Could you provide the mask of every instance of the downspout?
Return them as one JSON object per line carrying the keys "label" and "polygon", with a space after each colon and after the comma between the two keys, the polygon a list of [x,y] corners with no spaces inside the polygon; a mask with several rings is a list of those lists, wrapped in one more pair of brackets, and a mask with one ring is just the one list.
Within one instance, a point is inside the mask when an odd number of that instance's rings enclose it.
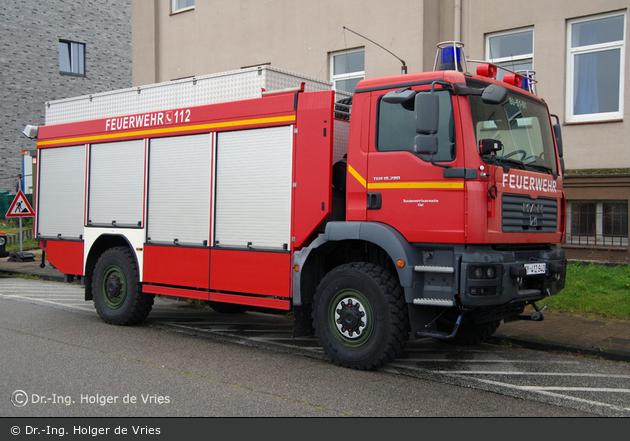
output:
{"label": "downspout", "polygon": [[454,5],[454,42],[461,42],[461,29],[462,9],[461,0],[455,0]]}

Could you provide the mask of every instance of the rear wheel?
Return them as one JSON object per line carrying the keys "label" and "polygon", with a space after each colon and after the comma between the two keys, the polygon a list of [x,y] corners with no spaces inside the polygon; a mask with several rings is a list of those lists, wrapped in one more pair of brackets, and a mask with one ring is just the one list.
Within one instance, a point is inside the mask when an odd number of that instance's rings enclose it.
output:
{"label": "rear wheel", "polygon": [[139,281],[139,273],[135,258],[130,249],[125,247],[115,247],[104,252],[98,260],[95,267],[92,286],[94,304],[98,314],[107,323],[118,325],[133,325],[141,322],[149,315],[155,297],[151,294],[142,293]]}
{"label": "rear wheel", "polygon": [[409,336],[408,316],[402,288],[391,273],[376,265],[367,263],[353,263],[340,266],[330,272],[323,278],[316,291],[313,309],[313,322],[319,342],[325,351],[338,365],[358,369],[373,369],[384,365],[394,360],[399,354]]}

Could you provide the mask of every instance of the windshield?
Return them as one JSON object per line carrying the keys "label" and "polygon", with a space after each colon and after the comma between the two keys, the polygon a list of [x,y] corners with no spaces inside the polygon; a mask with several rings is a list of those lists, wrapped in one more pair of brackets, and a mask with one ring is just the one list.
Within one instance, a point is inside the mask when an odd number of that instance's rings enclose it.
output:
{"label": "windshield", "polygon": [[[502,143],[502,149],[495,153],[497,163],[527,170],[557,174],[554,146],[548,112],[544,105],[522,95],[510,92],[508,100],[504,104],[498,105],[485,104],[480,96],[469,96],[472,116],[478,146],[481,139],[491,139]],[[490,163],[494,160],[491,154],[486,154],[481,156],[485,162]]]}

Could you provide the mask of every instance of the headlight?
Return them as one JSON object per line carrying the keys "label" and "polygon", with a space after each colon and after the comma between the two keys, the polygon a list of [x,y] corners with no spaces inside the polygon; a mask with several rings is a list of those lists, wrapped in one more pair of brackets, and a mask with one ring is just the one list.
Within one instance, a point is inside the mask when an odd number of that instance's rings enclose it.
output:
{"label": "headlight", "polygon": [[467,276],[465,292],[471,296],[493,296],[500,295],[502,291],[502,280],[503,270],[502,265],[498,264],[487,265],[481,264],[470,264],[467,269]]}
{"label": "headlight", "polygon": [[6,243],[6,238],[4,237],[0,237],[0,246],[4,246]]}
{"label": "headlight", "polygon": [[468,268],[468,278],[472,280],[488,280],[497,279],[498,271],[496,266],[485,266],[481,265],[477,266],[470,265]]}

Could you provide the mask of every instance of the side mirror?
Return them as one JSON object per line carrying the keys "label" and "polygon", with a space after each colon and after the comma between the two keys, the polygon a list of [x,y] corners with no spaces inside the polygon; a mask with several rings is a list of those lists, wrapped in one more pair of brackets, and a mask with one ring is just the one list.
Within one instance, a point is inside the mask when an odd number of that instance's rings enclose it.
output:
{"label": "side mirror", "polygon": [[414,152],[419,154],[434,155],[438,153],[439,148],[438,137],[434,134],[418,134],[415,138]]}
{"label": "side mirror", "polygon": [[428,135],[437,134],[439,127],[439,101],[438,96],[432,92],[430,93],[417,93],[415,96],[415,107],[416,129],[416,133],[424,135]]}
{"label": "side mirror", "polygon": [[[559,121],[557,121],[553,126],[553,130],[556,142],[559,157],[562,158],[563,156],[563,145],[562,140],[561,127]],[[553,115],[551,116],[554,116],[557,120],[557,116]]]}
{"label": "side mirror", "polygon": [[502,150],[503,146],[501,142],[497,140],[491,139],[481,139],[479,142],[480,155],[485,155],[498,152]]}
{"label": "side mirror", "polygon": [[485,104],[495,105],[499,105],[503,103],[507,100],[508,95],[508,91],[506,88],[499,85],[494,85],[494,84],[486,87],[483,91],[482,95],[482,99]]}

